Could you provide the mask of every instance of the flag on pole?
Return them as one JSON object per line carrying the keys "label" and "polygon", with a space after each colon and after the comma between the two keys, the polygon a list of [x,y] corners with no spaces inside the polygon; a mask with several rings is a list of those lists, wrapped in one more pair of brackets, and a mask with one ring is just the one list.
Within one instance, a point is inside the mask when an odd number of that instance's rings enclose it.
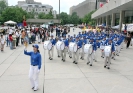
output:
{"label": "flag on pole", "polygon": [[103,3],[101,1],[100,3],[100,7],[103,7]]}
{"label": "flag on pole", "polygon": [[24,27],[27,26],[25,14],[23,17],[23,25]]}
{"label": "flag on pole", "polygon": [[107,4],[110,0],[106,0]]}

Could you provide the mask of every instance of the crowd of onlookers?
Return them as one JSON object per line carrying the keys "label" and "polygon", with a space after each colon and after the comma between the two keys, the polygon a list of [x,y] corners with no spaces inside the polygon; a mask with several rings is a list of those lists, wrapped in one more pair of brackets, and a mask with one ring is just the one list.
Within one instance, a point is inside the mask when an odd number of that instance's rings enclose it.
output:
{"label": "crowd of onlookers", "polygon": [[[35,43],[36,40],[38,44],[39,43],[43,43],[45,40],[49,40],[50,35],[54,32],[54,29],[38,28],[34,28],[34,30],[31,26],[31,28],[24,28],[18,29],[20,28],[14,29],[12,29],[10,28],[5,31],[5,33],[1,34],[0,42],[1,50],[2,52],[4,49],[4,45],[6,45],[6,47],[10,47],[11,50],[16,49],[16,47],[20,46],[18,45],[23,45],[24,41],[24,37],[28,37],[26,38],[28,38],[28,43],[31,44]],[[68,33],[70,30],[67,31],[67,29],[62,27],[56,27],[55,29],[57,38],[59,36],[63,36],[63,35]],[[26,34],[25,36],[23,34],[24,31]]]}
{"label": "crowd of onlookers", "polygon": [[44,42],[44,40],[48,38],[48,30],[46,29],[39,28],[37,29],[8,29],[5,34],[1,34],[0,43],[1,47],[1,51],[5,50],[4,49],[4,45],[6,45],[6,47],[10,47],[11,50],[16,49],[17,46],[18,48],[18,46],[23,44],[23,38],[22,33],[25,32],[26,32],[26,36],[28,39],[28,43],[30,44],[35,43],[36,39],[37,36],[38,40],[37,38],[38,42],[39,43]]}

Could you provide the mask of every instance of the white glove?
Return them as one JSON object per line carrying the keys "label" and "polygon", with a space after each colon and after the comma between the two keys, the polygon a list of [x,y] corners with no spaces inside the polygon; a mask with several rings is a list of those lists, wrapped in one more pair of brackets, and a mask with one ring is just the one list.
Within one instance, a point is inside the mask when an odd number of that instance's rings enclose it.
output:
{"label": "white glove", "polygon": [[25,52],[27,49],[27,47],[25,45],[24,48]]}
{"label": "white glove", "polygon": [[40,73],[40,70],[38,69],[37,73]]}

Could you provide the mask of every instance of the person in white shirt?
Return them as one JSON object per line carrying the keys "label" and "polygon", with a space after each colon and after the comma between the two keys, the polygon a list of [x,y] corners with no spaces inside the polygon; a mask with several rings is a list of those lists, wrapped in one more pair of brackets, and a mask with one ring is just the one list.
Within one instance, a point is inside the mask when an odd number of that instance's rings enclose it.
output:
{"label": "person in white shirt", "polygon": [[10,27],[9,32],[10,35],[11,33],[12,35],[13,31]]}
{"label": "person in white shirt", "polygon": [[13,40],[13,49],[16,49],[16,35],[13,31],[13,36],[12,34]]}
{"label": "person in white shirt", "polygon": [[3,35],[1,35],[0,41],[1,47],[1,51],[4,51],[4,47],[5,43],[6,43],[4,37],[3,39]]}

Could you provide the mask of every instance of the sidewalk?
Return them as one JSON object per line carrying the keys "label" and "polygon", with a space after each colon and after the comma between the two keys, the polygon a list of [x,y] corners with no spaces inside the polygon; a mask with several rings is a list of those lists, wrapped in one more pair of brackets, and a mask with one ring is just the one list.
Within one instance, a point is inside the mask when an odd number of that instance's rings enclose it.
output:
{"label": "sidewalk", "polygon": [[[79,64],[77,65],[76,65],[72,63],[72,59],[70,59],[67,54],[66,62],[62,62],[61,60],[62,59],[57,57],[56,47],[54,50],[54,58],[51,62],[48,58],[48,51],[44,51],[46,52],[44,53],[43,45],[39,43],[41,53],[42,55],[42,63],[43,61],[41,72],[39,76],[40,86],[39,85],[39,90],[34,93],[43,93],[43,80],[45,79],[44,86],[45,93],[133,93],[133,47],[126,49],[124,48],[121,52],[119,57],[116,57],[116,60],[112,60],[111,69],[109,70],[104,68],[104,61],[105,60],[100,57],[100,51],[99,49],[97,53],[98,59],[97,57],[98,62],[94,62],[93,66],[91,67],[88,65],[86,65],[86,61],[79,60]],[[24,55],[23,52],[24,47],[20,46],[15,50],[10,50],[9,47],[5,47],[5,50],[2,54],[0,51],[0,93],[33,93],[35,92],[31,89],[30,82],[28,76],[29,69],[30,65],[30,57]],[[32,52],[32,45],[29,45],[27,50]],[[76,32],[77,33],[80,31],[78,30],[74,32],[69,33],[72,35]],[[45,77],[44,76],[44,63],[45,65]],[[45,55],[45,59],[44,61],[44,57]]]}

